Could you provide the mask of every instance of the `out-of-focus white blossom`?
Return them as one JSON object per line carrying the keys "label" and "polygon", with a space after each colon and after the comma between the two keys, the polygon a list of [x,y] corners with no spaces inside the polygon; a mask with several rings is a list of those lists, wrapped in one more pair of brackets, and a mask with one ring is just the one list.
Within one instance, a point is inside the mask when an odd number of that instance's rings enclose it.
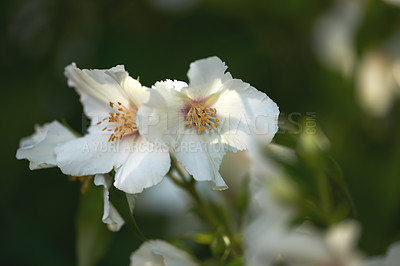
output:
{"label": "out-of-focus white blossom", "polygon": [[245,257],[246,265],[253,266],[273,266],[280,262],[289,263],[289,265],[317,265],[328,260],[329,254],[322,239],[306,233],[298,232],[289,226],[293,217],[295,210],[290,207],[279,202],[276,199],[268,190],[265,184],[256,183],[251,186],[252,198],[250,204],[249,222],[244,230],[244,237]]}
{"label": "out-of-focus white blossom", "polygon": [[361,230],[359,223],[353,220],[346,220],[332,225],[325,231],[318,230],[308,223],[304,223],[296,229],[296,231],[305,233],[309,235],[322,240],[323,244],[329,255],[326,259],[323,264],[315,264],[319,266],[329,265],[346,266],[361,266],[364,262],[364,255],[358,250],[357,246]]}
{"label": "out-of-focus white blossom", "polygon": [[[251,147],[248,151],[248,156],[251,160],[250,175],[250,179],[252,180],[251,185],[267,187],[270,193],[279,198],[291,201],[296,197],[296,190],[293,183],[290,180],[280,163],[279,163],[274,159],[278,159],[285,163],[292,164],[298,160],[294,150],[283,146],[272,143],[266,146],[260,143],[257,138],[254,138],[252,142]],[[258,190],[251,191],[256,195]],[[263,190],[261,190],[261,194],[264,194]]]}
{"label": "out-of-focus white blossom", "polygon": [[248,175],[250,170],[251,164],[250,159],[248,155],[248,150],[244,151],[240,151],[235,153],[233,152],[227,152],[222,161],[219,172],[223,178],[228,184],[233,191],[238,191],[235,189],[243,185],[243,182]]}
{"label": "out-of-focus white blossom", "polygon": [[398,266],[400,263],[400,242],[396,242],[390,246],[385,256],[380,256],[372,258],[371,258],[362,266]]}
{"label": "out-of-focus white blossom", "polygon": [[181,214],[183,212],[187,211],[188,205],[189,200],[186,194],[168,178],[164,178],[161,183],[144,191],[137,200],[135,208],[138,212],[161,215],[169,216],[173,216]]}
{"label": "out-of-focus white blossom", "polygon": [[390,110],[393,104],[394,100],[400,96],[400,88],[398,82],[400,78],[400,57],[397,57],[388,50],[386,49],[377,49],[366,52],[361,60],[359,65],[356,83],[357,95],[360,104],[363,109],[372,116],[379,117],[385,116]]}
{"label": "out-of-focus white blossom", "polygon": [[333,7],[325,14],[316,21],[314,29],[313,42],[314,49],[320,61],[333,70],[340,72],[344,76],[348,78],[352,75],[357,59],[355,47],[355,39],[356,33],[362,18],[364,4],[365,0],[336,0]]}
{"label": "out-of-focus white blossom", "polygon": [[259,184],[253,193],[254,197],[251,204],[253,204],[250,216],[252,220],[246,227],[244,233],[244,240],[246,265],[256,266],[275,265],[280,262],[288,265],[315,266],[335,265],[340,266],[361,266],[364,258],[357,248],[357,242],[359,235],[359,228],[358,224],[352,221],[346,221],[333,226],[328,229],[326,233],[316,229],[309,224],[304,224],[297,228],[291,225],[295,210],[288,206],[279,202],[268,192],[268,188],[263,188]]}
{"label": "out-of-focus white blossom", "polygon": [[130,260],[130,266],[195,266],[199,265],[189,254],[178,248],[164,241],[160,240],[151,240],[142,244],[139,249],[132,253]]}
{"label": "out-of-focus white blossom", "polygon": [[295,215],[296,209],[289,205],[287,205],[278,200],[282,194],[276,191],[277,184],[283,182],[283,187],[287,187],[291,191],[290,183],[286,183],[287,180],[283,168],[270,157],[274,154],[286,161],[291,162],[296,160],[294,151],[277,145],[270,144],[267,148],[255,140],[253,141],[253,149],[250,149],[249,155],[252,160],[252,168],[250,180],[250,199],[247,216],[247,224],[244,230],[244,237],[245,257],[246,265],[256,266],[275,265],[281,261],[290,262],[302,263],[308,260],[312,257],[316,262],[322,262],[329,256],[327,251],[324,248],[322,239],[316,238],[290,228],[290,224]]}
{"label": "out-of-focus white blossom", "polygon": [[277,145],[271,144],[266,147],[258,144],[258,151],[253,149],[250,153],[253,163],[250,181],[250,202],[248,207],[247,222],[244,231],[244,241],[246,265],[253,266],[283,265],[309,266],[324,266],[328,265],[343,266],[357,266],[361,265],[363,258],[358,251],[356,246],[359,235],[359,227],[357,223],[351,221],[347,221],[333,226],[325,232],[317,229],[310,223],[305,223],[300,226],[293,226],[292,223],[296,213],[296,209],[291,203],[296,197],[296,188],[289,180],[283,168],[273,158],[277,158],[288,163],[296,162],[297,158],[293,150]]}
{"label": "out-of-focus white blossom", "polygon": [[392,5],[399,6],[400,6],[400,0],[383,0],[383,1]]}

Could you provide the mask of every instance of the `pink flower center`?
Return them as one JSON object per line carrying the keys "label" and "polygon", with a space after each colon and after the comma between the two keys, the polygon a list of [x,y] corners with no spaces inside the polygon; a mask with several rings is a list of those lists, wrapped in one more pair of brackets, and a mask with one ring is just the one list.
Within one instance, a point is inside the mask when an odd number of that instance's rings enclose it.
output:
{"label": "pink flower center", "polygon": [[216,117],[216,109],[208,106],[201,102],[192,102],[189,107],[190,107],[186,115],[186,125],[191,129],[194,125],[197,130],[202,131],[206,129],[207,127],[210,131],[211,130],[218,127],[219,118],[218,120]]}

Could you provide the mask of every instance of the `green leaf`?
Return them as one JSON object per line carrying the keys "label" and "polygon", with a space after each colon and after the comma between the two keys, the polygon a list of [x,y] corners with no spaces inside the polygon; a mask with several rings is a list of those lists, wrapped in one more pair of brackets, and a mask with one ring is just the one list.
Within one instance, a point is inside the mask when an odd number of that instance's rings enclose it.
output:
{"label": "green leaf", "polygon": [[112,239],[113,233],[108,230],[102,221],[103,209],[103,191],[102,187],[97,187],[92,183],[85,194],[81,195],[79,207],[76,219],[77,235],[76,243],[77,261],[77,266],[88,266],[95,265],[103,256],[106,251],[111,239]]}
{"label": "green leaf", "polygon": [[335,187],[334,191],[341,193],[336,197],[342,199],[342,202],[347,204],[349,208],[352,212],[355,217],[357,217],[357,214],[353,199],[351,195],[347,185],[342,171],[340,166],[336,161],[334,158],[330,156],[326,158],[326,172],[332,183]]}
{"label": "green leaf", "polygon": [[237,257],[235,258],[228,263],[227,266],[240,266],[244,265],[244,261],[243,257]]}
{"label": "green leaf", "polygon": [[142,241],[146,241],[146,238],[141,232],[131,212],[127,198],[125,193],[117,189],[113,186],[111,186],[109,190],[109,195],[110,201],[117,210],[121,217],[124,219],[125,223],[128,227],[135,235],[137,237]]}

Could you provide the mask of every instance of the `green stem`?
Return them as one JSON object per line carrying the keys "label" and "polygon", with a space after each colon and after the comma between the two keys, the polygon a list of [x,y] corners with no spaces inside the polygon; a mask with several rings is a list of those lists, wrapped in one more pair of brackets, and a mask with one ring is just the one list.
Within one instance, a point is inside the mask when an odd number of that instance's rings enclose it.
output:
{"label": "green stem", "polygon": [[177,176],[172,173],[169,173],[168,175],[172,181],[182,189],[188,194],[189,194],[196,204],[200,210],[201,212],[201,216],[212,229],[216,229],[218,227],[218,223],[214,218],[212,214],[208,211],[204,202],[201,198],[196,189],[193,181],[180,181]]}
{"label": "green stem", "polygon": [[326,175],[322,172],[318,174],[317,175],[317,182],[319,197],[321,201],[322,210],[325,222],[329,225],[331,218],[331,213],[332,205],[330,195],[329,184]]}
{"label": "green stem", "polygon": [[175,175],[171,170],[167,175],[168,175],[173,182],[177,185],[182,188],[184,185],[184,184],[180,179],[180,178]]}
{"label": "green stem", "polygon": [[217,229],[219,225],[217,220],[215,219],[213,215],[206,206],[205,202],[202,199],[198,193],[194,181],[192,181],[188,183],[187,182],[185,187],[187,192],[188,192],[196,203],[200,210],[203,216],[203,217],[208,223],[213,230]]}
{"label": "green stem", "polygon": [[175,169],[178,173],[183,182],[187,182],[186,176],[188,175],[187,172],[184,171],[177,161],[176,157],[172,154],[171,155],[171,170]]}
{"label": "green stem", "polygon": [[131,212],[127,198],[125,193],[117,189],[113,186],[109,189],[109,191],[110,201],[124,220],[127,225],[131,230],[139,239],[143,241],[143,242],[147,240],[147,239],[140,230]]}
{"label": "green stem", "polygon": [[[242,253],[242,248],[240,244],[236,241],[233,234],[230,229],[228,225],[224,226],[220,225],[218,221],[208,207],[199,194],[197,190],[195,185],[196,183],[193,177],[189,180],[185,178],[188,174],[182,170],[175,157],[171,155],[171,169],[168,175],[174,183],[184,190],[194,201],[200,211],[199,215],[209,226],[215,233],[220,227],[224,233],[229,239],[231,248],[233,253],[237,255]],[[175,169],[179,176],[178,178],[173,171]]]}

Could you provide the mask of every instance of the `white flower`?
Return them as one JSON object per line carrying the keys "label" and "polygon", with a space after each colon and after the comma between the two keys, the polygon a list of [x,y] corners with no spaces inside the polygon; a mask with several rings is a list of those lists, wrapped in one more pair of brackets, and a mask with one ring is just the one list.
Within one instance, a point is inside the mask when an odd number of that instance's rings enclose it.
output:
{"label": "white flower", "polygon": [[175,155],[177,159],[197,181],[212,181],[214,188],[219,189],[228,188],[218,171],[226,150],[236,151],[247,149],[251,139],[256,134],[263,135],[264,143],[269,143],[278,129],[277,122],[279,111],[277,106],[267,95],[238,79],[233,79],[229,72],[224,73],[228,67],[217,57],[211,57],[193,62],[188,72],[189,85],[183,82],[169,80],[156,83],[153,87],[149,101],[140,108],[138,114],[138,124],[140,133],[148,138],[150,142],[168,145]]}
{"label": "white flower", "polygon": [[383,0],[383,1],[395,6],[400,6],[400,1],[398,0]]}
{"label": "white flower", "polygon": [[[400,94],[400,87],[397,79],[400,75],[400,58],[395,56],[400,52],[398,51],[395,53],[383,48],[367,51],[360,62],[357,75],[356,86],[358,99],[362,108],[371,115],[378,117],[382,117],[388,114],[395,101]],[[392,42],[398,47],[399,43],[399,37]]]}
{"label": "white flower", "polygon": [[164,178],[161,183],[154,187],[150,188],[143,192],[135,205],[135,209],[139,212],[150,214],[160,215],[171,216],[175,217],[187,212],[188,205],[189,199],[184,191],[180,188],[169,178]]}
{"label": "white flower", "polygon": [[80,70],[73,64],[66,68],[65,73],[68,78],[68,84],[76,88],[84,108],[84,112],[91,120],[91,124],[88,130],[88,134],[81,138],[75,139],[56,148],[57,162],[63,173],[75,176],[91,175],[108,173],[113,170],[116,172],[114,186],[127,193],[138,193],[149,187],[158,184],[166,174],[170,166],[170,157],[167,149],[152,144],[147,141],[139,134],[136,124],[136,115],[138,107],[148,99],[149,93],[139,82],[128,75],[123,66],[119,66],[106,70]]}
{"label": "white flower", "polygon": [[53,121],[42,126],[36,125],[35,128],[35,133],[31,136],[22,139],[20,143],[20,147],[17,151],[16,155],[17,159],[28,159],[30,162],[29,166],[31,170],[45,168],[53,167],[57,166],[56,160],[56,156],[54,150],[56,146],[64,143],[77,137],[67,128],[57,121]]}
{"label": "white flower", "polygon": [[323,266],[327,265],[348,266],[360,266],[363,258],[356,248],[356,244],[359,234],[359,225],[352,221],[345,221],[331,227],[325,232],[317,230],[309,223],[304,223],[297,228],[292,225],[296,210],[289,202],[293,202],[296,198],[297,190],[291,183],[284,169],[270,157],[279,158],[289,164],[298,161],[294,151],[288,148],[273,144],[265,147],[255,140],[254,149],[249,154],[253,162],[250,181],[250,200],[247,215],[247,223],[244,229],[244,240],[246,265],[256,266],[281,264],[286,265]]}
{"label": "white flower", "polygon": [[153,266],[195,266],[199,264],[194,261],[192,257],[191,257],[185,252],[166,242],[159,240],[151,240],[142,244],[140,248],[134,252],[131,256],[131,266],[146,266],[144,265]]}
{"label": "white flower", "polygon": [[356,247],[356,242],[359,236],[359,228],[358,223],[351,221],[345,221],[331,227],[326,232],[322,232],[316,229],[310,224],[303,224],[297,228],[290,227],[290,223],[294,217],[291,208],[280,203],[264,188],[258,185],[258,189],[252,193],[257,197],[252,202],[257,205],[252,207],[252,216],[256,216],[250,224],[246,226],[244,232],[246,265],[256,266],[260,265],[275,265],[279,262],[290,265],[319,266],[331,265],[344,266],[361,266],[363,262],[363,257]]}
{"label": "white flower", "polygon": [[289,226],[294,218],[295,210],[290,206],[281,203],[274,194],[271,187],[271,182],[275,182],[275,178],[262,178],[260,179],[253,175],[250,179],[250,200],[247,215],[247,222],[244,229],[244,239],[245,257],[246,265],[253,266],[267,266],[280,265],[280,263],[291,265],[317,265],[328,260],[329,253],[324,245],[323,239],[303,232],[299,232]]}
{"label": "white flower", "polygon": [[330,226],[324,236],[325,242],[330,252],[333,259],[330,263],[334,265],[353,266],[361,266],[364,260],[364,256],[359,252],[357,248],[357,244],[361,231],[359,223],[353,220],[346,220],[336,224]]}
{"label": "white flower", "polygon": [[315,24],[313,37],[314,41],[314,49],[319,59],[328,67],[343,74],[345,77],[350,78],[353,72],[357,60],[355,44],[355,37],[361,21],[362,19],[363,9],[365,1],[361,0],[336,0],[332,8],[318,19]]}
{"label": "white flower", "polygon": [[[111,231],[119,231],[122,226],[125,222],[116,209],[109,201],[109,190],[112,184],[113,180],[111,176],[107,174],[99,174],[95,176],[94,181],[95,185],[100,186],[104,186],[104,193],[103,191],[104,199],[104,210],[102,220],[108,227]],[[134,195],[126,193],[126,195],[130,209],[132,212],[135,201]]]}
{"label": "white flower", "polygon": [[386,255],[387,256],[382,256],[369,259],[364,265],[365,266],[395,266],[399,265],[400,259],[400,242],[396,242],[390,246]]}
{"label": "white flower", "polygon": [[242,151],[234,153],[232,152],[227,152],[222,161],[219,172],[224,179],[230,179],[230,189],[233,189],[233,193],[242,187],[245,180],[250,170],[251,163],[250,159],[248,155],[248,150]]}

